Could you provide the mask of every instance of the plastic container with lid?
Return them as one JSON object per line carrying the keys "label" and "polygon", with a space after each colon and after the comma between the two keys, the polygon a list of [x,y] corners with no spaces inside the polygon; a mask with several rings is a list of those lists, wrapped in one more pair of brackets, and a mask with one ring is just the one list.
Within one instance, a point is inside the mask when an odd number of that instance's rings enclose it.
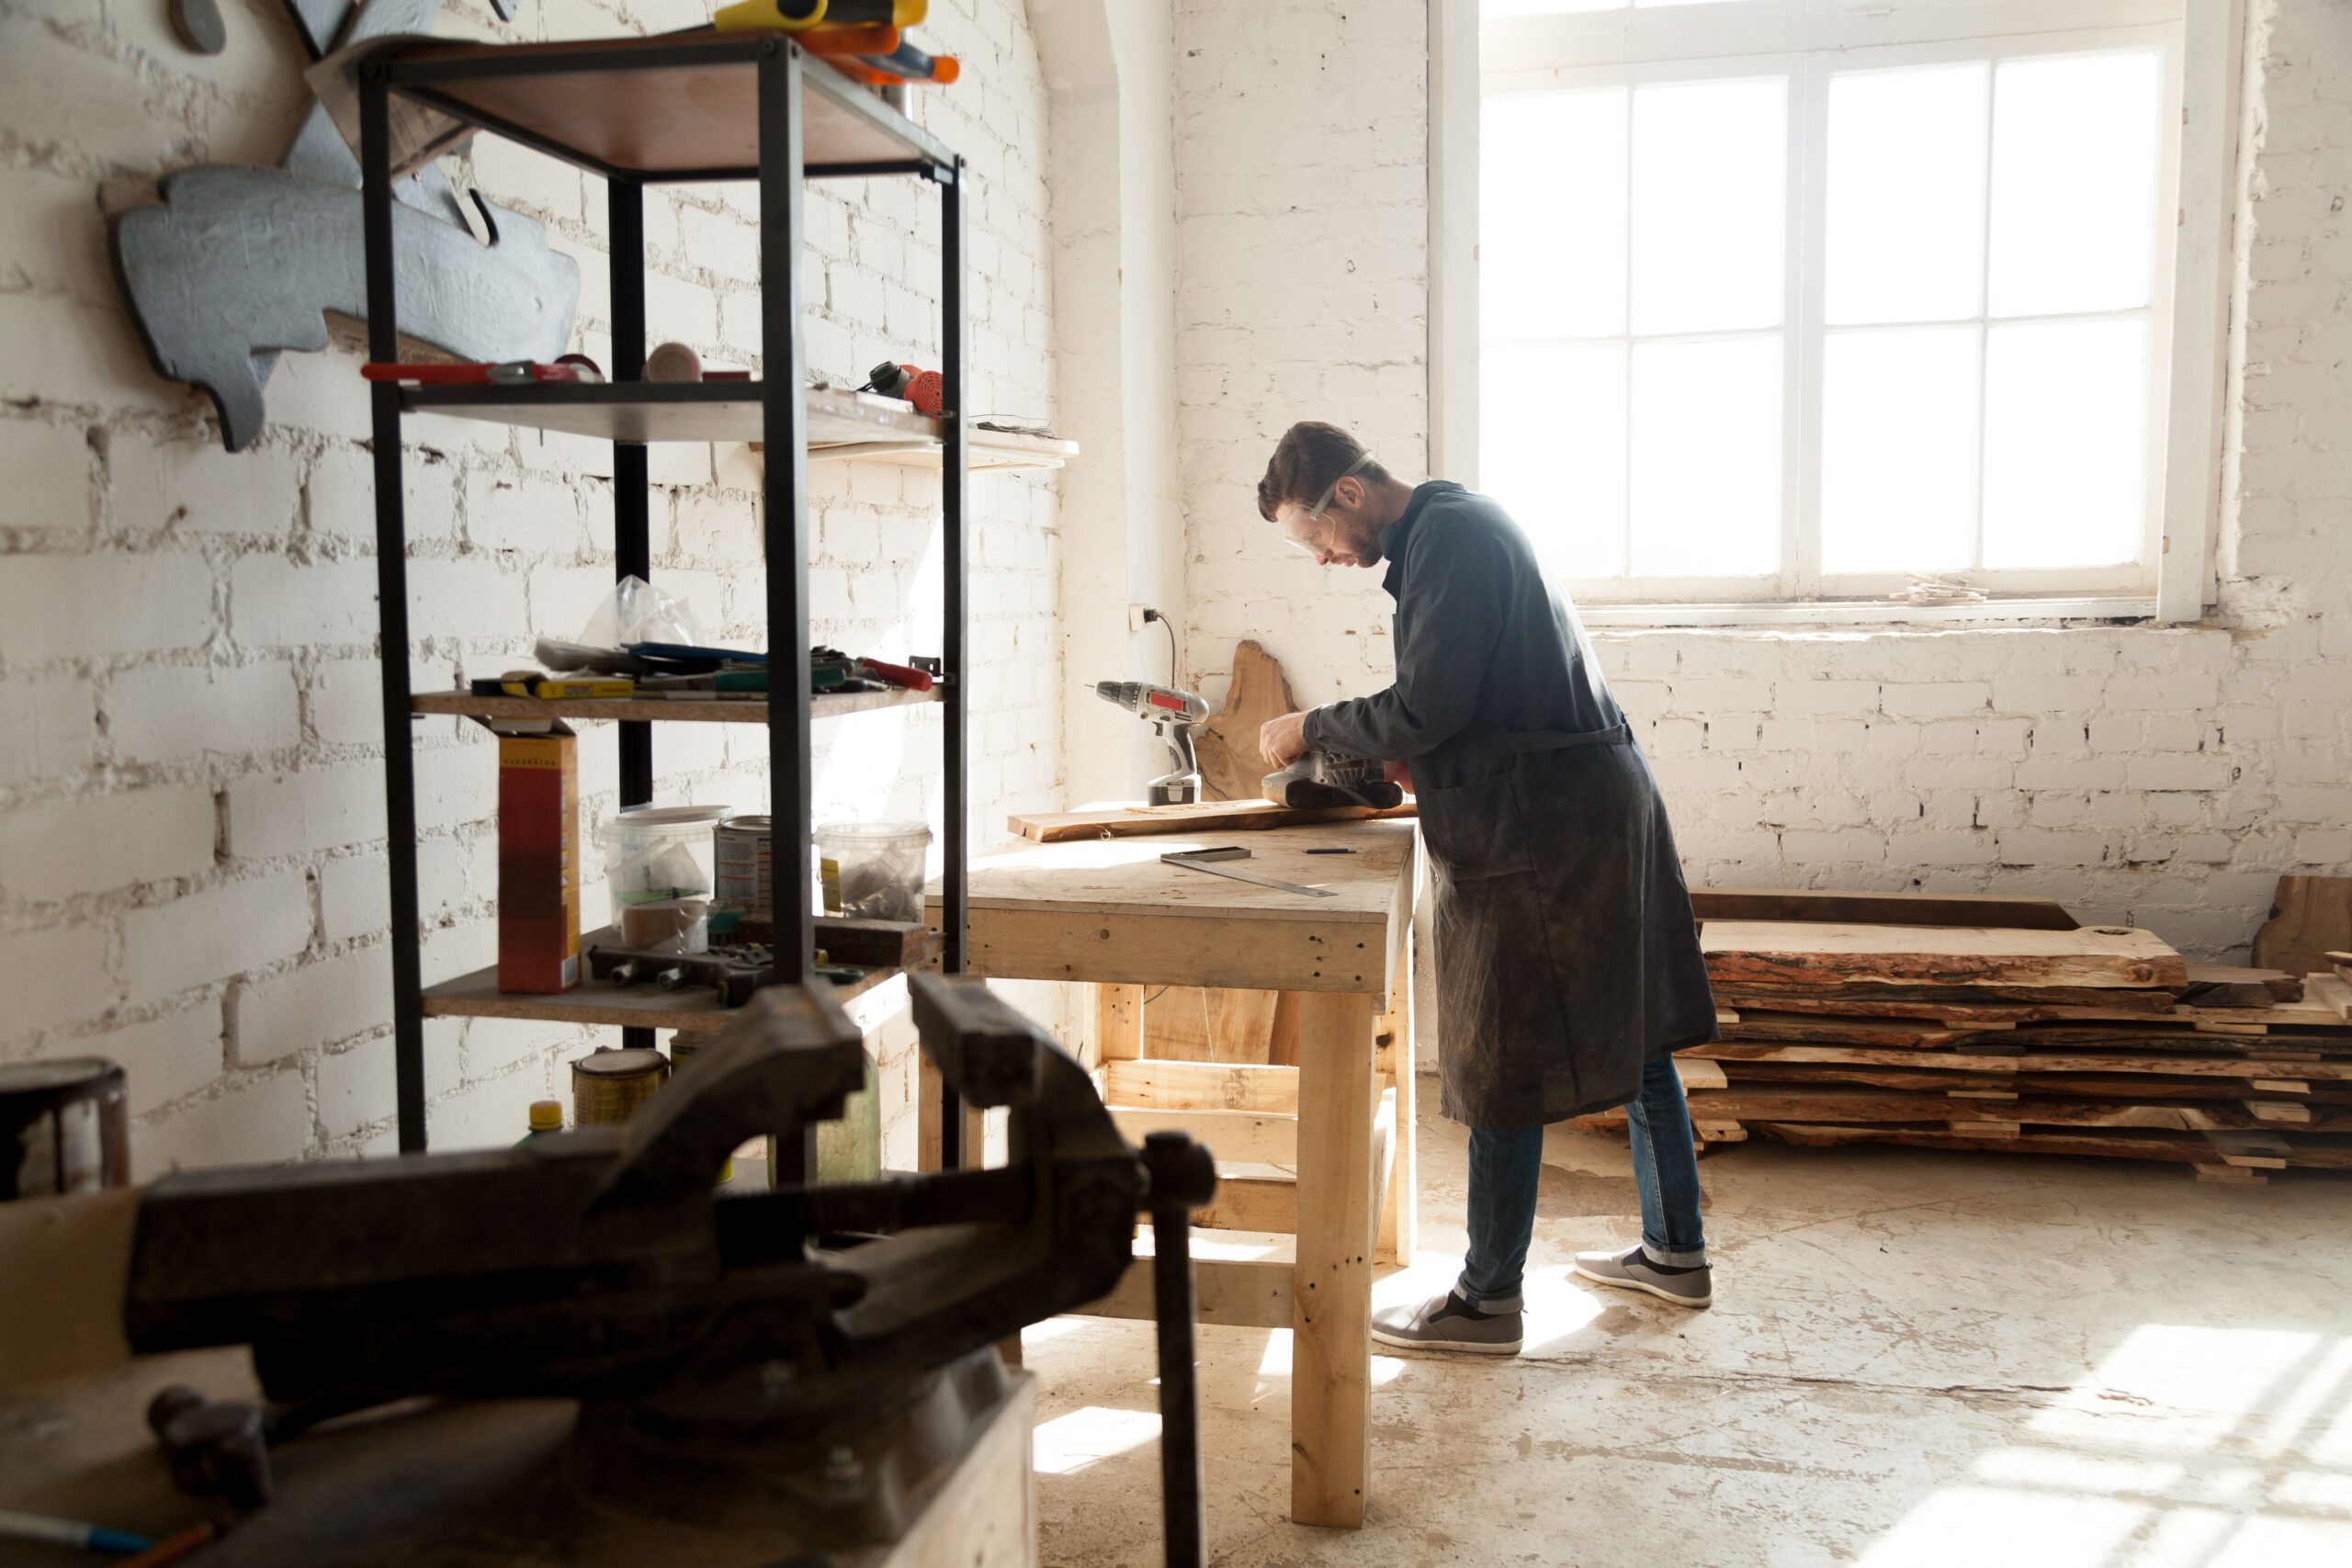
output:
{"label": "plastic container with lid", "polygon": [[528,1131],[515,1146],[520,1147],[542,1137],[559,1134],[563,1130],[563,1109],[560,1101],[553,1100],[541,1100],[531,1102],[528,1114]]}
{"label": "plastic container with lid", "polygon": [[854,917],[906,922],[922,921],[927,854],[933,837],[928,826],[919,822],[837,823],[820,826],[815,835],[829,912]]}
{"label": "plastic container with lid", "polygon": [[707,948],[706,911],[716,886],[714,830],[730,814],[726,807],[683,806],[625,809],[607,822],[599,833],[610,889],[613,925],[624,927],[627,908],[658,904],[671,907],[664,913],[673,917],[657,923],[676,929],[672,939],[657,945],[659,951],[692,953]]}

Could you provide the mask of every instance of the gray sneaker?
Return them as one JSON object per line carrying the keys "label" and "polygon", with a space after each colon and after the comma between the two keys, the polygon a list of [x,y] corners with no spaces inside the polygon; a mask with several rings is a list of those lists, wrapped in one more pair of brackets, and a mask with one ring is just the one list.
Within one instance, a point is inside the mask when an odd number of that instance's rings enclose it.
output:
{"label": "gray sneaker", "polygon": [[1392,1306],[1374,1314],[1370,1333],[1375,1342],[1399,1348],[1513,1356],[1521,1349],[1523,1337],[1522,1312],[1487,1313],[1451,1291],[1417,1307]]}
{"label": "gray sneaker", "polygon": [[1573,1271],[1586,1279],[1606,1285],[1643,1291],[1675,1304],[1690,1308],[1705,1307],[1712,1302],[1711,1269],[1704,1265],[1687,1269],[1667,1269],[1650,1262],[1639,1245],[1621,1255],[1605,1251],[1580,1252],[1575,1256]]}

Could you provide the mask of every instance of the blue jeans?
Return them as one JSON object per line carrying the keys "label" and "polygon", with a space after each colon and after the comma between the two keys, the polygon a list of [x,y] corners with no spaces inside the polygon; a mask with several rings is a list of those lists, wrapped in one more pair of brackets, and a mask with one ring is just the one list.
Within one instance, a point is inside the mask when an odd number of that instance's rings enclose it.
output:
{"label": "blue jeans", "polygon": [[[1544,1127],[1470,1130],[1468,1214],[1469,1249],[1456,1290],[1465,1299],[1495,1312],[1520,1312],[1524,1263],[1531,1241],[1540,1178]],[[1643,1220],[1643,1251],[1651,1262],[1668,1267],[1697,1267],[1706,1263],[1700,1204],[1700,1179],[1685,1098],[1670,1059],[1660,1057],[1644,1066],[1639,1098],[1627,1106],[1633,1165]]]}

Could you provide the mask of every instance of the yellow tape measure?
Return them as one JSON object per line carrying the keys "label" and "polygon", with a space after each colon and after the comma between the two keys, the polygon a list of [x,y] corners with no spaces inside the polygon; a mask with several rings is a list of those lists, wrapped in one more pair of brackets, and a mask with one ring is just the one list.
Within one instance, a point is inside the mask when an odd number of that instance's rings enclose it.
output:
{"label": "yellow tape measure", "polygon": [[719,30],[780,30],[798,32],[827,26],[889,25],[902,28],[919,25],[926,18],[928,0],[740,0],[719,7],[713,16],[713,26]]}

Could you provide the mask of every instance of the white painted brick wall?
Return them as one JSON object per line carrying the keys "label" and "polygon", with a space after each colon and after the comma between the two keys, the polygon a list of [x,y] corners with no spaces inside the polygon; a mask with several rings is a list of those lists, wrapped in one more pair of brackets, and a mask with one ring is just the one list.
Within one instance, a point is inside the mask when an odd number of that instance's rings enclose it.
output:
{"label": "white painted brick wall", "polygon": [[[2253,51],[2259,78],[2242,284],[2245,355],[2231,397],[2239,434],[2220,551],[2221,604],[2206,626],[1831,632],[1674,631],[1597,633],[1600,654],[1663,780],[1693,882],[1989,891],[2054,895],[2090,919],[2143,923],[2199,954],[2243,953],[2280,872],[2345,872],[2352,855],[2352,229],[2344,211],[2352,169],[2352,35],[2331,0],[2258,0]],[[1284,660],[1299,698],[1310,704],[1375,689],[1390,677],[1389,604],[1370,573],[1318,572],[1257,518],[1252,491],[1275,437],[1295,418],[1324,418],[1353,428],[1398,471],[1418,477],[1426,460],[1425,7],[1414,0],[1362,0],[1344,7],[1182,0],[1178,145],[1182,473],[1188,533],[1190,673],[1218,699],[1232,642],[1255,636]]]}
{"label": "white painted brick wall", "polygon": [[[206,61],[172,42],[161,5],[0,4],[0,1059],[96,1051],[130,1068],[138,1168],[389,1150],[392,1111],[370,431],[357,337],[339,326],[330,353],[284,356],[267,389],[271,423],[252,451],[224,454],[203,398],[151,373],[107,272],[103,214],[152,199],[156,175],[206,159],[274,164],[307,101],[291,29],[273,5],[232,7],[230,49]],[[594,442],[431,417],[409,422],[405,473],[415,682],[425,690],[526,662],[534,635],[573,636],[612,581],[611,449]],[[924,34],[966,65],[958,85],[922,96],[916,115],[972,161],[967,196],[975,410],[1051,420],[1044,87],[1021,0],[942,0]],[[1056,483],[1048,475],[975,479],[973,811],[977,843],[1000,839],[1008,811],[1057,807],[1062,787]],[[937,196],[901,179],[814,186],[808,194],[809,367],[851,386],[882,357],[938,364]],[[936,476],[812,466],[809,526],[821,641],[892,657],[939,650]],[[758,460],[742,447],[652,449],[654,578],[692,603],[707,637],[751,647],[764,642]],[[495,956],[495,750],[478,729],[436,719],[417,725],[419,850],[428,980]],[[650,333],[690,342],[710,364],[755,367],[760,344],[757,197],[749,188],[691,186],[649,197]],[[427,1027],[427,1073],[435,1147],[511,1142],[531,1099],[569,1093],[564,1063],[611,1032],[438,1020]],[[939,818],[937,714],[910,711],[825,728],[817,738],[819,817]],[[537,220],[582,265],[579,346],[609,364],[605,188],[570,167],[485,137],[471,154],[471,184]],[[766,809],[765,735],[734,727],[676,726],[656,737],[660,797]],[[707,0],[543,0],[502,27],[480,0],[448,0],[440,30],[522,40],[677,28],[707,20]],[[583,823],[590,835],[617,807],[613,731],[595,724],[582,734]],[[606,888],[592,846],[584,915],[603,920]],[[912,1120],[893,1105],[894,1157],[911,1160]]]}

